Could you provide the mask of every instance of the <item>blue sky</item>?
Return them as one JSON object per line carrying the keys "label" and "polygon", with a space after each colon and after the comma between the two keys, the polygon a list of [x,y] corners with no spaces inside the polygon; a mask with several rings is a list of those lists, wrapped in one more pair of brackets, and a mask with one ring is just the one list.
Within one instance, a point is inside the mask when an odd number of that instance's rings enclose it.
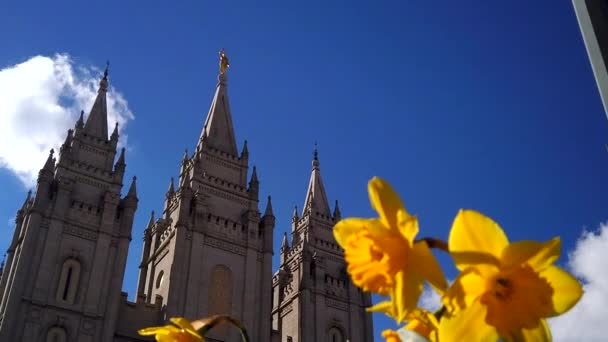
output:
{"label": "blue sky", "polygon": [[[127,176],[137,175],[140,200],[123,288],[133,297],[141,248],[141,235],[151,210],[161,210],[169,178],[177,175],[184,148],[194,149],[216,85],[218,48],[225,47],[230,58],[229,91],[237,142],[249,141],[250,161],[257,166],[263,196],[271,193],[277,221],[275,251],[283,231],[289,230],[292,207],[303,203],[310,170],[314,142],[318,141],[322,174],[330,201],[339,199],[343,216],[373,216],[366,194],[366,181],[376,175],[389,180],[403,197],[409,211],[419,216],[423,234],[446,238],[452,221],[459,208],[477,209],[500,222],[511,239],[545,240],[557,235],[562,236],[564,256],[572,249],[584,228],[594,229],[608,219],[605,196],[608,191],[608,127],[574,12],[570,1],[516,1],[493,2],[463,1],[416,2],[410,1],[359,2],[352,1],[246,2],[220,1],[132,2],[4,2],[0,4],[0,69],[20,63],[36,55],[69,54],[76,64],[103,66],[108,58],[111,62],[111,84],[124,95],[135,117],[124,131],[128,135]],[[0,249],[6,250],[14,227],[7,224],[24,200],[27,189],[11,171],[0,168]],[[376,331],[393,325],[389,320],[375,315]],[[441,257],[451,279],[455,276],[447,258]]]}

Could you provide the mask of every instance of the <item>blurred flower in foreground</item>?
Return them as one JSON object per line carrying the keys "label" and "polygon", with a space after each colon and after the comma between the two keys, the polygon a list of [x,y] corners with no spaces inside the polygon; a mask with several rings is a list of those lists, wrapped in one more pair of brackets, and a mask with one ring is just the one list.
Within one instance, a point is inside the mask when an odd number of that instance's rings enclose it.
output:
{"label": "blurred flower in foreground", "polygon": [[551,341],[551,336],[545,318],[560,315],[576,304],[582,295],[582,287],[576,279],[566,272],[552,264],[560,257],[560,239],[555,238],[544,243],[525,241],[510,243],[502,229],[494,221],[475,211],[461,210],[455,219],[449,238],[449,249],[457,268],[462,272],[443,296],[443,303],[448,308],[439,325],[439,338],[441,342],[458,341],[488,341],[501,339],[505,341]]}
{"label": "blurred flower in foreground", "polygon": [[160,327],[145,328],[138,331],[139,334],[145,336],[155,336],[157,342],[203,342],[204,340],[202,336],[198,334],[190,322],[184,318],[171,318],[170,321],[176,325],[168,325]]}
{"label": "blurred flower in foreground", "polygon": [[337,223],[334,228],[334,235],[337,241],[345,251],[345,258],[348,264],[347,270],[351,276],[354,284],[366,291],[378,293],[384,296],[390,296],[390,300],[381,302],[368,310],[385,312],[399,322],[405,320],[407,314],[414,310],[423,288],[423,280],[427,280],[434,288],[441,292],[448,286],[440,267],[433,256],[426,242],[413,242],[419,230],[417,218],[407,213],[400,198],[386,181],[376,177],[367,184],[371,205],[379,213],[379,218],[368,219],[356,218],[347,218]]}
{"label": "blurred flower in foreground", "polygon": [[422,309],[418,309],[408,317],[409,319],[408,323],[403,329],[414,331],[419,335],[427,339],[432,342],[438,341],[438,329],[439,323],[437,319],[434,314],[426,310]]}

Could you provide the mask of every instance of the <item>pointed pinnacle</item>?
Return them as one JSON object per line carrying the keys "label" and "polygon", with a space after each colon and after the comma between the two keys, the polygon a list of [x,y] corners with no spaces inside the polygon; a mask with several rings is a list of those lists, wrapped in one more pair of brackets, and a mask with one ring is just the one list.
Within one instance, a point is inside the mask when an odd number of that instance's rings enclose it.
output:
{"label": "pointed pinnacle", "polygon": [[189,161],[188,150],[187,148],[186,148],[184,153],[182,163],[185,164]]}
{"label": "pointed pinnacle", "polygon": [[133,176],[131,185],[128,192],[127,197],[137,197],[136,182],[136,176]]}
{"label": "pointed pinnacle", "polygon": [[175,192],[174,187],[174,179],[175,178],[171,177],[169,187],[167,193],[168,194],[173,194]]}
{"label": "pointed pinnacle", "polygon": [[44,169],[48,170],[53,171],[55,164],[55,160],[53,157],[54,151],[55,150],[51,149],[48,157],[46,162],[44,166]]}
{"label": "pointed pinnacle", "polygon": [[76,126],[80,126],[84,125],[84,110],[81,110],[79,118],[77,121]]}
{"label": "pointed pinnacle", "polygon": [[253,166],[252,176],[251,177],[251,181],[249,182],[257,182],[255,183],[259,182],[258,179],[256,166]]}
{"label": "pointed pinnacle", "polygon": [[152,227],[154,223],[155,219],[155,213],[153,209],[151,212],[151,213],[149,221],[147,227],[148,229]]}
{"label": "pointed pinnacle", "polygon": [[314,147],[315,145],[313,154],[315,162],[316,161],[318,161],[318,145],[316,141],[314,145]]}
{"label": "pointed pinnacle", "polygon": [[117,138],[118,136],[118,125],[119,125],[117,121],[114,128],[114,129],[111,136],[113,137],[111,138]]}
{"label": "pointed pinnacle", "polygon": [[334,219],[338,219],[341,218],[341,213],[339,207],[338,200],[336,200],[335,203],[334,211],[333,213]]}
{"label": "pointed pinnacle", "polygon": [[271,197],[269,194],[268,198],[264,216],[274,216],[273,214],[273,210],[271,201]]}
{"label": "pointed pinnacle", "polygon": [[31,199],[32,191],[33,190],[29,190],[27,194],[27,196],[21,208],[21,210],[25,209],[25,208],[30,200]]}
{"label": "pointed pinnacle", "polygon": [[281,250],[285,250],[289,248],[288,241],[287,233],[285,232],[284,232],[281,246]]}
{"label": "pointed pinnacle", "polygon": [[116,165],[125,165],[125,149],[124,146],[121,150],[121,153],[116,163]]}
{"label": "pointed pinnacle", "polygon": [[244,140],[244,143],[243,148],[241,154],[241,156],[245,156],[248,155],[248,145],[247,140]]}
{"label": "pointed pinnacle", "polygon": [[297,221],[299,218],[298,214],[298,210],[297,206],[298,205],[294,206],[294,209],[292,217],[292,221]]}

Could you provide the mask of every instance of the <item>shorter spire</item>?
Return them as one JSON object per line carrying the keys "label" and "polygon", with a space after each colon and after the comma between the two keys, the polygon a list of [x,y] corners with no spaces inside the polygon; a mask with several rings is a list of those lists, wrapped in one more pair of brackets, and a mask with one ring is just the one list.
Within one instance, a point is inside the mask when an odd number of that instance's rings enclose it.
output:
{"label": "shorter spire", "polygon": [[116,166],[122,166],[126,165],[125,160],[125,150],[124,146],[121,150],[121,152],[117,161],[115,165]]}
{"label": "shorter spire", "polygon": [[281,247],[281,251],[287,251],[289,248],[287,233],[285,232],[284,231]]}
{"label": "shorter spire", "polygon": [[32,191],[33,190],[29,190],[27,194],[27,196],[21,208],[21,210],[25,210],[25,209],[29,203],[31,199]]}
{"label": "shorter spire", "polygon": [[247,140],[244,140],[244,143],[243,148],[241,154],[241,159],[243,159],[248,158],[248,153],[249,155],[248,149],[248,145]]}
{"label": "shorter spire", "polygon": [[188,149],[186,148],[183,156],[182,163],[183,164],[187,164],[187,163],[189,160]]}
{"label": "shorter spire", "polygon": [[154,224],[155,220],[155,213],[153,209],[151,212],[149,221],[147,225],[147,229],[151,229]]}
{"label": "shorter spire", "polygon": [[338,203],[338,199],[337,201],[336,199],[335,204],[333,215],[334,220],[337,221],[341,219],[341,214]]}
{"label": "shorter spire", "polygon": [[256,166],[253,166],[252,176],[251,177],[250,184],[253,183],[259,183]]}
{"label": "shorter spire", "polygon": [[274,216],[273,211],[271,200],[271,196],[270,195],[268,196],[267,205],[265,211],[264,216]]}
{"label": "shorter spire", "polygon": [[167,196],[168,197],[174,194],[175,193],[174,184],[174,179],[175,178],[171,177],[169,186],[166,197]]}
{"label": "shorter spire", "polygon": [[130,197],[137,198],[136,181],[136,176],[133,176],[131,185],[129,189],[128,193],[126,197],[128,198]]}
{"label": "shorter spire", "polygon": [[49,155],[43,169],[46,170],[53,172],[54,171],[55,163],[56,160],[55,159],[53,156],[54,152],[54,149],[51,149],[49,153]]}
{"label": "shorter spire", "polygon": [[115,124],[115,125],[114,129],[111,135],[111,139],[113,140],[117,140],[119,136],[118,133],[118,127],[119,125],[117,121]]}
{"label": "shorter spire", "polygon": [[81,110],[79,118],[76,123],[76,126],[74,126],[78,129],[82,129],[84,126],[84,110]]}
{"label": "shorter spire", "polygon": [[293,213],[292,218],[292,222],[297,222],[299,219],[297,204],[296,206],[295,204]]}
{"label": "shorter spire", "polygon": [[71,129],[68,129],[68,135],[67,133],[66,138],[64,141],[63,146],[62,144],[62,149],[66,148],[67,147],[71,144],[73,136],[73,132],[75,132]]}

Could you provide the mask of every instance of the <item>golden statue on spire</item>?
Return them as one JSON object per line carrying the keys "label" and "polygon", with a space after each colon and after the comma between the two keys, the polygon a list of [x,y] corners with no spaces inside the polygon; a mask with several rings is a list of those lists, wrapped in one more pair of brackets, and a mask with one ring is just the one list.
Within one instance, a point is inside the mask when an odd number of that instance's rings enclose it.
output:
{"label": "golden statue on spire", "polygon": [[230,66],[228,57],[227,56],[224,49],[222,48],[219,52],[220,61],[219,64],[220,74],[224,74],[229,67]]}

